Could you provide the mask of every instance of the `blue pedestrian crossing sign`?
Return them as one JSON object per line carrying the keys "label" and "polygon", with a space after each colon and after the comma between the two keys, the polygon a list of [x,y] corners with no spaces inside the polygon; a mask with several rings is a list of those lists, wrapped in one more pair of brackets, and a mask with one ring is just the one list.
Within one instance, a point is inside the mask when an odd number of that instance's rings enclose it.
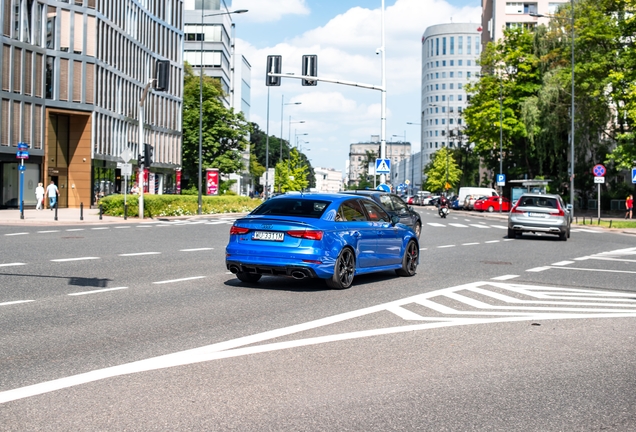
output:
{"label": "blue pedestrian crossing sign", "polygon": [[636,168],[632,168],[632,183],[636,184]]}
{"label": "blue pedestrian crossing sign", "polygon": [[496,179],[497,186],[505,186],[506,180],[506,175],[504,174],[497,174]]}
{"label": "blue pedestrian crossing sign", "polygon": [[387,184],[381,183],[376,188],[376,190],[383,191],[389,193],[391,192],[391,188]]}
{"label": "blue pedestrian crossing sign", "polygon": [[376,174],[388,174],[391,172],[390,165],[391,162],[390,159],[384,159],[378,158],[377,160],[376,158],[376,163],[375,168]]}

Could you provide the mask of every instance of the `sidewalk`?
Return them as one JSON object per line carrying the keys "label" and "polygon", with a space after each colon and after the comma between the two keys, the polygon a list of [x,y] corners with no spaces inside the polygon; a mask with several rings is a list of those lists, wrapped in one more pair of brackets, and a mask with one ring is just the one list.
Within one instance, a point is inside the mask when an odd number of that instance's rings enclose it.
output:
{"label": "sidewalk", "polygon": [[[41,210],[29,209],[24,209],[24,219],[21,219],[19,209],[12,209],[0,210],[0,225],[56,225],[89,224],[120,223],[138,222],[137,218],[130,218],[126,221],[121,217],[102,216],[100,221],[99,209],[84,208],[82,216],[79,208],[61,208],[57,210],[57,220],[55,220],[56,211],[48,209]],[[79,220],[81,216],[83,220]]]}

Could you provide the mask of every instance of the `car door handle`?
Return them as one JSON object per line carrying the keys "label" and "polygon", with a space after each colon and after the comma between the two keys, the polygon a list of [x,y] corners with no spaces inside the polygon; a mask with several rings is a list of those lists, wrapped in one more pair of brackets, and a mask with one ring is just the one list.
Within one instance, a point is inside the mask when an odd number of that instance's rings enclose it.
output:
{"label": "car door handle", "polygon": [[357,231],[354,231],[352,234],[353,237],[359,238],[361,237],[361,233]]}

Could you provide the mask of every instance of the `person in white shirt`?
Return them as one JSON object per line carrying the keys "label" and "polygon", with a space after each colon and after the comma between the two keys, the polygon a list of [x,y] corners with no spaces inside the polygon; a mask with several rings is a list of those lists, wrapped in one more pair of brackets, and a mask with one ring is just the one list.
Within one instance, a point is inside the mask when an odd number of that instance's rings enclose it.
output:
{"label": "person in white shirt", "polygon": [[35,191],[37,202],[36,210],[43,210],[43,203],[45,194],[45,190],[43,187],[43,183],[40,182],[36,188]]}
{"label": "person in white shirt", "polygon": [[46,195],[48,196],[49,200],[49,206],[52,211],[55,206],[56,206],[57,200],[59,193],[58,189],[53,180],[52,182],[52,179],[49,185],[46,190]]}

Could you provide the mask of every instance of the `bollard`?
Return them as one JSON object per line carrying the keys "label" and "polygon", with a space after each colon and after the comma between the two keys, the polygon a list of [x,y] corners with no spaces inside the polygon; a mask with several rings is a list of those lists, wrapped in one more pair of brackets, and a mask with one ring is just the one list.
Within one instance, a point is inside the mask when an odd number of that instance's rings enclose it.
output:
{"label": "bollard", "polygon": [[127,220],[127,213],[128,205],[126,204],[124,204],[124,220]]}
{"label": "bollard", "polygon": [[103,211],[102,204],[100,204],[99,207],[99,220],[102,220],[102,215]]}
{"label": "bollard", "polygon": [[58,203],[56,199],[54,214],[54,220],[57,221],[58,219]]}
{"label": "bollard", "polygon": [[22,201],[22,204],[20,210],[20,219],[24,219],[24,201]]}
{"label": "bollard", "polygon": [[611,229],[612,228],[612,224],[613,220],[610,219],[609,228]]}
{"label": "bollard", "polygon": [[600,226],[601,219],[599,217],[597,224],[598,225]]}
{"label": "bollard", "polygon": [[83,202],[81,202],[80,205],[80,221],[84,220],[83,219]]}

